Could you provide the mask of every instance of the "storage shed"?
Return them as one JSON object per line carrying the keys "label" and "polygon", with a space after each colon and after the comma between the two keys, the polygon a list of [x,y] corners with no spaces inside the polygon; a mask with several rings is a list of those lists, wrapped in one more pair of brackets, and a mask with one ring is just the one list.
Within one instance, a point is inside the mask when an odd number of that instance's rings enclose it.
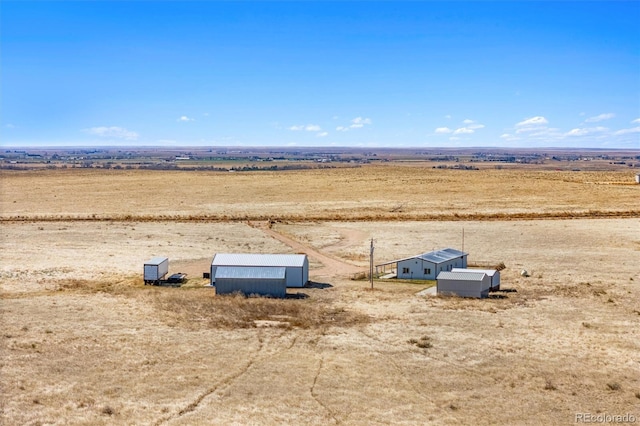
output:
{"label": "storage shed", "polygon": [[309,279],[309,264],[307,255],[301,254],[248,254],[226,253],[219,253],[214,256],[211,265],[211,271],[210,275],[211,281],[211,285],[216,285],[216,269],[223,266],[236,267],[282,267],[286,268],[286,287],[304,287],[307,283]]}
{"label": "storage shed", "polygon": [[496,291],[500,289],[500,272],[494,269],[473,269],[453,268],[450,272],[482,272],[486,274],[490,277],[490,286],[491,291]]}
{"label": "storage shed", "polygon": [[463,272],[450,272],[444,271],[439,273],[437,279],[437,294],[454,295],[465,297],[483,298],[487,297],[490,289],[490,278],[485,272],[471,272],[467,270]]}
{"label": "storage shed", "polygon": [[453,268],[467,268],[467,253],[451,248],[439,250],[426,253],[377,265],[376,268],[396,263],[397,279],[403,279],[435,280],[439,273],[443,271],[449,271]]}
{"label": "storage shed", "polygon": [[286,267],[265,267],[221,266],[216,268],[215,276],[216,286],[216,294],[228,294],[240,292],[248,296],[253,294],[258,295],[284,298],[286,295]]}

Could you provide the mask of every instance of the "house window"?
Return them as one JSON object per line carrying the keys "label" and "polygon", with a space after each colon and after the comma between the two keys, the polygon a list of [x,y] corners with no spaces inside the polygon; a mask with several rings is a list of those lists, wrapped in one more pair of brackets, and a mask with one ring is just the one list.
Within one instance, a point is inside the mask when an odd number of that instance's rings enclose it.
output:
{"label": "house window", "polygon": [[431,269],[429,268],[425,268],[424,270],[424,274],[427,275],[431,274]]}
{"label": "house window", "polygon": [[408,274],[409,272],[409,268],[405,267],[402,268],[402,273],[404,274]]}

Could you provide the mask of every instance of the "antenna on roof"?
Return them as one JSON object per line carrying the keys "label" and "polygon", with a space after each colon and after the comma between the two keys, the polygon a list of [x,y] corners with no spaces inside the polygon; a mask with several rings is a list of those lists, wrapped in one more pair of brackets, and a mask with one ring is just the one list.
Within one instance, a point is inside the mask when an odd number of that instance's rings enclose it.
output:
{"label": "antenna on roof", "polygon": [[462,252],[464,252],[464,226],[462,229]]}

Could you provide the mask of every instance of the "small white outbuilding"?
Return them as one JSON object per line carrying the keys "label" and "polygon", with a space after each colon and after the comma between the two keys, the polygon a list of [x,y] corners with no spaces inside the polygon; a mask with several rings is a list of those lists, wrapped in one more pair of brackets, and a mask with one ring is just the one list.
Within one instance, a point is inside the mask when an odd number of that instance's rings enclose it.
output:
{"label": "small white outbuilding", "polygon": [[490,278],[485,272],[473,272],[466,270],[463,272],[459,272],[446,271],[440,272],[437,277],[437,294],[450,295],[454,295],[464,297],[483,298],[488,296],[491,284]]}
{"label": "small white outbuilding", "polygon": [[500,289],[500,271],[493,269],[479,269],[453,268],[450,272],[481,272],[486,274],[490,277],[491,285],[490,287],[491,291],[496,291]]}

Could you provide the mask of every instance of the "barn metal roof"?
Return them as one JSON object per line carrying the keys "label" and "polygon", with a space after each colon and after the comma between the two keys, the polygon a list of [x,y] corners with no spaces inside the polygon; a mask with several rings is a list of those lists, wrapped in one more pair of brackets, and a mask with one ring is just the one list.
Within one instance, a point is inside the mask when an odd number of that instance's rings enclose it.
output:
{"label": "barn metal roof", "polygon": [[458,258],[469,254],[455,249],[449,248],[445,248],[447,249],[438,250],[418,255],[387,262],[376,265],[377,266],[382,266],[407,260],[414,259],[419,259],[431,262],[437,264]]}
{"label": "barn metal roof", "polygon": [[303,254],[250,254],[228,253],[217,253],[212,260],[212,266],[251,266],[274,267],[303,267],[307,256]]}
{"label": "barn metal roof", "polygon": [[451,272],[479,272],[487,274],[487,275],[492,277],[497,274],[500,272],[494,269],[478,269],[472,268],[474,269],[458,268],[452,268]]}
{"label": "barn metal roof", "polygon": [[215,279],[224,278],[253,279],[285,279],[286,271],[286,267],[257,267],[235,266],[221,266],[216,268]]}
{"label": "barn metal roof", "polygon": [[464,271],[466,272],[459,271],[453,272],[443,271],[438,274],[437,279],[440,280],[444,279],[451,280],[474,281],[482,281],[486,275],[484,272],[478,272]]}
{"label": "barn metal roof", "polygon": [[156,256],[145,262],[145,265],[158,265],[169,259],[166,257]]}

